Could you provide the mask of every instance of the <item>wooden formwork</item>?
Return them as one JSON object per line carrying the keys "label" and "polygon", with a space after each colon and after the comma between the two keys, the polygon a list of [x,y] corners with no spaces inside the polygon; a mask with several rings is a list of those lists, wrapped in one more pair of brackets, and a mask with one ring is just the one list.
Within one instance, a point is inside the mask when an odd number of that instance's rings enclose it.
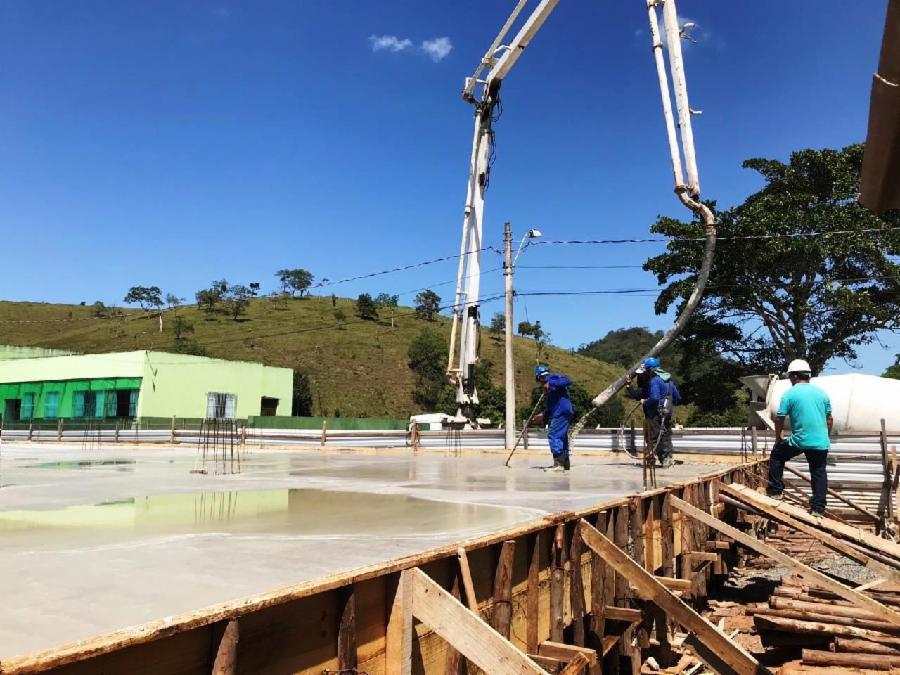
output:
{"label": "wooden formwork", "polygon": [[[153,622],[0,663],[0,673],[249,673],[457,673],[466,657],[489,673],[556,672],[599,672],[603,658],[640,665],[643,648],[668,649],[669,624],[675,619],[685,626],[683,601],[704,597],[712,575],[727,573],[729,541],[672,505],[680,499],[711,515],[719,513],[718,483],[753,483],[762,467],[757,463],[726,468],[685,483],[603,503],[584,510],[556,514],[522,526],[410,556]],[[705,628],[699,625],[690,630],[702,641]],[[627,554],[621,560],[605,546]],[[734,672],[755,672],[737,666]]]}

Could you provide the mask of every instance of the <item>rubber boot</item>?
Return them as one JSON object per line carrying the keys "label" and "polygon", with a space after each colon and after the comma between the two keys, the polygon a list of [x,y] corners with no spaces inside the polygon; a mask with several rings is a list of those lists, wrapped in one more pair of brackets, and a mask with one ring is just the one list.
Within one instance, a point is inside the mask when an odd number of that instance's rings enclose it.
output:
{"label": "rubber boot", "polygon": [[562,459],[558,456],[554,456],[554,465],[544,470],[547,472],[565,472],[566,468]]}

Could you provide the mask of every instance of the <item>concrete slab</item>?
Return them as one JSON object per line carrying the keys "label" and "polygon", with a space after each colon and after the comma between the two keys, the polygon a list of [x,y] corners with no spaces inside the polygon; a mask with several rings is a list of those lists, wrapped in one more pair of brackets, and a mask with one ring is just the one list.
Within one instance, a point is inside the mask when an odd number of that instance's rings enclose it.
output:
{"label": "concrete slab", "polygon": [[[628,459],[576,456],[571,473],[559,475],[538,470],[548,459],[540,457],[516,457],[510,470],[504,466],[505,455],[496,453],[324,452],[308,450],[254,450],[244,453],[240,475],[191,474],[198,465],[195,451],[184,447],[105,446],[92,450],[53,444],[2,444],[0,458],[0,659],[18,655],[329,574],[353,569],[531,521],[549,513],[586,507],[642,490],[641,468]],[[657,472],[660,485],[688,480],[723,465],[692,462]]]}

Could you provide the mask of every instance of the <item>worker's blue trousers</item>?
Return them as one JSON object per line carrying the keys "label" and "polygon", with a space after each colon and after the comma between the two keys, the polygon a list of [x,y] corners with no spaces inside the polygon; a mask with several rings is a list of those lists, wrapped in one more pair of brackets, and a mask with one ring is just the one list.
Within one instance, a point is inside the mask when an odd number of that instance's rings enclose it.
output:
{"label": "worker's blue trousers", "polygon": [[564,460],[569,458],[569,451],[568,432],[571,419],[567,416],[558,416],[552,418],[549,425],[548,434],[548,438],[550,449],[554,457]]}

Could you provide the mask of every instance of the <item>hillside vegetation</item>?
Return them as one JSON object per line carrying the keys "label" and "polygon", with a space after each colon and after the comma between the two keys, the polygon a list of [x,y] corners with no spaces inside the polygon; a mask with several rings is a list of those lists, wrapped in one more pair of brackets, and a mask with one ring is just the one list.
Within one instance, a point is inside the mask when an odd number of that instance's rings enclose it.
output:
{"label": "hillside vegetation", "polygon": [[[330,297],[256,298],[249,302],[246,313],[238,321],[223,313],[206,314],[193,305],[163,312],[163,332],[159,332],[158,316],[138,310],[108,308],[99,318],[92,307],[40,303],[0,302],[0,344],[48,347],[90,353],[147,349],[166,351],[197,351],[216,358],[251,361],[294,369],[308,375],[311,384],[314,414],[402,418],[419,411],[413,401],[413,374],[408,365],[410,341],[426,326],[439,330],[449,340],[450,320],[442,316],[431,322],[416,317],[412,308],[395,307],[392,328],[389,308],[382,308],[377,322],[358,319],[353,300],[337,298],[335,308]],[[548,345],[545,358],[555,370],[563,371],[593,394],[605,387],[618,373],[611,365]],[[514,350],[517,374],[517,398],[520,404],[529,401],[537,352],[534,339],[516,337]],[[503,335],[482,329],[481,360],[490,362],[493,383],[503,385]],[[176,319],[191,325],[177,341],[175,333]],[[335,309],[340,309],[347,319],[335,319]]]}

